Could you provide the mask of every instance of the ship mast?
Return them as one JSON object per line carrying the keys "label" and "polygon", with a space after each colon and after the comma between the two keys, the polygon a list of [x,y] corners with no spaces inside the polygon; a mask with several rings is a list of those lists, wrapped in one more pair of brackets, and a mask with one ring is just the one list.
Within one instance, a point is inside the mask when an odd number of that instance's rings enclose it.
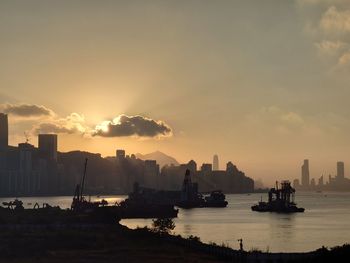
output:
{"label": "ship mast", "polygon": [[83,199],[83,193],[85,180],[86,176],[87,166],[88,158],[86,158],[85,161],[84,167],[84,171],[81,182],[80,197],[81,202]]}

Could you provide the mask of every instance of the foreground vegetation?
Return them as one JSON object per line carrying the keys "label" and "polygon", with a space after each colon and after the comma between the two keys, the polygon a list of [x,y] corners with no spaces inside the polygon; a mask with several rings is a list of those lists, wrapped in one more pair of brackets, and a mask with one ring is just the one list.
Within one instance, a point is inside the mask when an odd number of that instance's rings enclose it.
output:
{"label": "foreground vegetation", "polygon": [[308,253],[267,253],[257,251],[245,252],[236,251],[224,245],[220,246],[213,244],[203,244],[197,237],[183,238],[179,236],[170,235],[158,224],[157,228],[149,229],[145,228],[132,230],[120,225],[110,226],[93,225],[62,227],[64,226],[14,226],[0,229],[0,262],[62,262],[71,263],[86,262],[90,263],[99,262],[203,262],[274,262],[341,262],[350,256],[350,245],[328,249],[324,248]]}

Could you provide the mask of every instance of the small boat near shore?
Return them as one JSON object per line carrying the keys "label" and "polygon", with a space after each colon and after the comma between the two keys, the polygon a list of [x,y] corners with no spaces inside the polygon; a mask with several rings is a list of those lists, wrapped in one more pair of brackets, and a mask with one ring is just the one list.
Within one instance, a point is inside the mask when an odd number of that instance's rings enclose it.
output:
{"label": "small boat near shore", "polygon": [[261,212],[267,212],[290,213],[303,212],[306,210],[303,208],[297,207],[294,201],[295,195],[295,189],[291,187],[290,181],[282,181],[281,188],[278,188],[278,184],[276,181],[276,188],[271,188],[268,194],[268,202],[264,202],[261,200],[258,204],[251,207],[252,211]]}

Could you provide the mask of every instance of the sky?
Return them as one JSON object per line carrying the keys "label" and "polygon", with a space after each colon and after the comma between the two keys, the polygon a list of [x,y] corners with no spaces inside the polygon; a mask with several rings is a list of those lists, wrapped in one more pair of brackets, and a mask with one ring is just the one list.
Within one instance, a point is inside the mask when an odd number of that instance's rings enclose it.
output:
{"label": "sky", "polygon": [[309,159],[311,177],[317,178],[324,174],[336,174],[336,161],[344,161],[346,177],[350,177],[347,168],[350,163],[350,108],[348,104],[350,97],[350,0],[312,0],[180,1],[107,1],[76,1],[0,0],[0,111],[9,114],[11,146],[26,140],[37,146],[37,133],[59,133],[59,151],[82,150],[101,153],[104,157],[114,155],[116,149],[125,149],[127,153],[147,153],[159,150],[183,162],[195,159],[199,166],[204,162],[212,162],[213,154],[218,154],[221,168],[230,160],[249,176],[271,185],[276,180],[299,178],[303,159]]}

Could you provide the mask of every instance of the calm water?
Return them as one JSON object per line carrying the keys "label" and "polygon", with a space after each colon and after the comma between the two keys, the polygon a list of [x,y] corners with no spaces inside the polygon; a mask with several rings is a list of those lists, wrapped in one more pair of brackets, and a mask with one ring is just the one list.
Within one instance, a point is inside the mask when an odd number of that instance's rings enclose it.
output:
{"label": "calm water", "polygon": [[[260,213],[251,211],[250,206],[260,200],[261,194],[241,195],[227,195],[229,206],[225,208],[202,208],[187,210],[180,209],[179,217],[175,219],[176,227],[174,233],[186,236],[192,235],[199,236],[205,242],[225,243],[234,248],[238,248],[237,239],[242,238],[246,250],[256,248],[264,251],[268,250],[274,252],[297,252],[314,250],[322,246],[332,246],[350,243],[350,193],[298,193],[297,199],[298,205],[306,209],[305,213],[291,214]],[[41,204],[45,202],[54,205],[59,205],[63,208],[69,208],[71,201],[71,197],[39,197],[37,198],[21,198],[25,205],[32,206],[37,202]],[[136,219],[121,220],[121,223],[131,228],[139,226],[151,226],[152,220]],[[110,196],[104,198],[111,204],[117,201],[121,201],[126,196]],[[11,200],[10,198],[1,198],[0,202]],[[98,200],[102,198],[96,197],[92,200]]]}

